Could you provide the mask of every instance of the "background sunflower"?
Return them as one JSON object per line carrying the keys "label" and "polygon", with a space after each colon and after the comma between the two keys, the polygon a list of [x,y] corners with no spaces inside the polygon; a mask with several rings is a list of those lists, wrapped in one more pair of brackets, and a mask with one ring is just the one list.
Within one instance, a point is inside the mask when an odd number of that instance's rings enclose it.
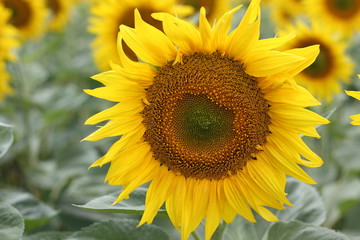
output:
{"label": "background sunflower", "polygon": [[[171,0],[160,1],[150,0],[143,0],[135,1],[127,0],[123,1],[119,0],[106,0],[104,1],[99,1],[94,3],[91,10],[92,15],[90,19],[89,31],[97,36],[92,44],[92,46],[94,53],[94,59],[99,69],[104,70],[110,69],[110,62],[119,63],[119,59],[117,51],[117,37],[119,30],[119,26],[122,24],[129,26],[134,26],[134,9],[136,8],[143,13],[145,19],[151,23],[157,28],[161,29],[161,23],[150,16],[152,12],[159,12],[159,11],[182,15],[191,12],[191,8],[186,7],[174,8],[174,2]],[[136,60],[136,55],[125,44],[124,46],[126,53],[131,59]]]}
{"label": "background sunflower", "polygon": [[334,95],[339,94],[342,90],[341,82],[346,83],[350,83],[354,68],[354,65],[346,52],[346,47],[348,46],[348,42],[344,41],[338,34],[335,34],[327,27],[314,22],[310,27],[299,21],[295,27],[281,31],[282,36],[293,33],[297,36],[284,47],[288,49],[309,46],[309,45],[318,44],[320,45],[320,52],[315,62],[296,76],[295,79],[298,83],[304,86],[313,94],[320,99],[323,99],[329,102],[332,101]]}
{"label": "background sunflower", "polygon": [[351,37],[355,31],[359,30],[360,14],[360,1],[354,0],[304,0],[304,4],[305,10],[308,14],[310,18],[332,27],[334,31],[339,31],[343,33],[347,37]]}
{"label": "background sunflower", "polygon": [[74,4],[72,0],[46,0],[47,7],[51,10],[51,21],[49,25],[50,30],[57,31],[58,31],[62,30],[67,23],[70,15],[73,4]]}
{"label": "background sunflower", "polygon": [[20,35],[23,39],[34,38],[39,37],[44,31],[44,22],[46,17],[46,13],[45,2],[42,0],[0,0],[6,8],[10,9],[12,13],[11,17],[9,21],[14,27],[18,29]]}

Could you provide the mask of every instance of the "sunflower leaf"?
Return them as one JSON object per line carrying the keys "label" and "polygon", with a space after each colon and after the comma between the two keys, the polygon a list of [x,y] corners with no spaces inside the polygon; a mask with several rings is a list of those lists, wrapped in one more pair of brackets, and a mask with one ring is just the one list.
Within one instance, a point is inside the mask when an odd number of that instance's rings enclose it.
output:
{"label": "sunflower leaf", "polygon": [[20,240],[24,230],[24,220],[19,211],[15,209],[15,208],[8,204],[2,203],[0,203],[0,239],[13,240]]}
{"label": "sunflower leaf", "polygon": [[144,239],[151,240],[170,240],[170,236],[166,233],[165,229],[159,227],[155,225],[143,225],[137,228],[138,220],[123,218],[115,219],[99,222],[84,228],[80,231],[75,233],[65,240],[140,240]]}
{"label": "sunflower leaf", "polygon": [[31,231],[38,228],[42,226],[46,223],[53,217],[58,213],[48,206],[34,198],[31,194],[24,192],[13,190],[0,190],[0,202],[4,202],[11,205],[19,211],[22,215],[24,219],[25,223],[25,231]]}
{"label": "sunflower leaf", "polygon": [[[147,189],[140,187],[130,194],[130,198],[124,200],[119,203],[113,205],[114,201],[115,201],[119,194],[118,192],[100,197],[92,200],[87,203],[83,205],[78,205],[74,204],[74,206],[81,208],[99,212],[120,213],[142,215],[144,211],[145,207],[144,202],[145,204],[145,198]],[[167,216],[165,209],[159,209],[158,216],[165,217]]]}
{"label": "sunflower leaf", "polygon": [[28,236],[25,236],[21,239],[24,240],[64,240],[71,236],[74,233],[70,232],[41,232],[33,234],[32,234]]}
{"label": "sunflower leaf", "polygon": [[351,239],[341,233],[335,231],[324,227],[315,226],[308,224],[300,222],[295,221],[293,222],[287,222],[289,223],[282,222],[278,222],[274,224],[270,229],[268,235],[268,240],[288,239],[297,240],[307,239],[328,240],[349,240]]}
{"label": "sunflower leaf", "polygon": [[0,158],[7,152],[13,142],[14,138],[13,136],[12,127],[9,125],[4,124],[0,122]]}

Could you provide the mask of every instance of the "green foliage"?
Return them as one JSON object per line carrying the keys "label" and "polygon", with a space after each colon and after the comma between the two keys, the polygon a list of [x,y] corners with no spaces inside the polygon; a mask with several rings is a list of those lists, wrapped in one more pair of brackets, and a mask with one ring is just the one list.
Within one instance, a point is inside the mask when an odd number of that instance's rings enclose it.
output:
{"label": "green foliage", "polygon": [[282,222],[277,222],[279,223],[275,223],[269,231],[268,240],[290,239],[293,240],[314,239],[319,240],[351,240],[346,236],[333,230],[326,228],[312,225],[300,222],[290,222],[286,223]]}
{"label": "green foliage", "polygon": [[7,240],[20,240],[24,230],[24,220],[22,216],[18,210],[8,204],[2,203],[0,203],[0,239]]}
{"label": "green foliage", "polygon": [[36,199],[28,193],[21,192],[17,191],[5,190],[0,190],[0,202],[6,203],[11,205],[17,209],[21,214],[25,222],[25,231],[31,231],[42,226],[57,214],[57,212]]}
{"label": "green foliage", "polygon": [[[99,198],[94,199],[83,205],[74,205],[74,206],[90,210],[103,212],[120,213],[133,214],[142,215],[145,209],[144,208],[145,199],[147,188],[140,187],[131,193],[129,199],[126,199],[114,205],[114,203],[119,194],[120,193],[115,193],[103,196]],[[166,217],[167,215],[165,209],[159,209],[158,216]]]}
{"label": "green foliage", "polygon": [[13,136],[12,127],[3,123],[0,122],[0,165],[1,163],[1,158],[8,150],[13,142]]}

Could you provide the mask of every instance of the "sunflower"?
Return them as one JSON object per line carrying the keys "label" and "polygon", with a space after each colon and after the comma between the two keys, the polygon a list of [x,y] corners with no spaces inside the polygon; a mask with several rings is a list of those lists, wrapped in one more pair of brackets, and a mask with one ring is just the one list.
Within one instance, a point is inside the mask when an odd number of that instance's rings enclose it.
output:
{"label": "sunflower", "polygon": [[287,27],[291,26],[299,15],[303,14],[303,10],[302,1],[300,0],[273,0],[272,4],[269,6],[273,9],[271,9],[271,16],[275,24],[280,28]]}
{"label": "sunflower", "polygon": [[359,22],[360,22],[360,0],[304,0],[305,8],[309,15],[312,19],[320,21],[325,25],[332,26],[333,30],[338,31],[340,29],[345,36],[351,36],[354,31],[360,28]]}
{"label": "sunflower", "polygon": [[[117,51],[117,36],[120,24],[123,24],[129,26],[134,26],[134,9],[138,8],[145,20],[146,20],[154,26],[161,30],[161,22],[152,18],[151,17],[151,13],[161,11],[175,14],[189,13],[190,9],[187,7],[178,7],[174,13],[174,4],[173,0],[164,0],[160,1],[154,0],[139,0],[135,1],[131,0],[104,0],[95,2],[91,10],[92,16],[90,19],[89,33],[90,32],[96,35],[96,39],[92,43],[93,52],[95,61],[99,69],[104,70],[110,69],[109,63],[112,61],[119,64],[119,57]],[[128,46],[124,45],[125,53],[133,60],[137,59],[134,53]]]}
{"label": "sunflower", "polygon": [[337,94],[341,92],[341,82],[349,83],[353,72],[354,66],[350,59],[345,52],[347,45],[347,43],[341,40],[339,35],[333,34],[330,28],[314,23],[310,26],[308,26],[303,23],[298,22],[294,28],[280,31],[280,34],[288,34],[292,32],[296,32],[296,38],[286,44],[285,48],[289,49],[309,46],[315,44],[320,44],[320,53],[313,64],[297,75],[295,79],[298,83],[305,86],[312,94],[331,103],[333,95]]}
{"label": "sunflower", "polygon": [[15,56],[12,51],[12,49],[16,48],[18,46],[18,42],[16,38],[17,36],[17,32],[15,28],[8,23],[9,20],[11,16],[11,12],[3,6],[0,1],[0,61],[3,60],[15,60]]}
{"label": "sunflower", "polygon": [[230,0],[180,0],[179,2],[183,4],[193,6],[196,11],[200,10],[200,7],[204,7],[206,9],[207,15],[206,17],[208,18],[210,22],[212,22],[220,17],[226,12],[230,10],[231,8]]}
{"label": "sunflower", "polygon": [[12,15],[9,22],[19,30],[20,36],[24,39],[30,38],[34,38],[39,36],[43,33],[46,14],[45,2],[42,0],[0,0],[4,5],[7,8],[11,9]]}
{"label": "sunflower", "polygon": [[49,29],[53,31],[59,31],[64,28],[64,27],[67,23],[72,5],[74,4],[72,1],[68,0],[46,0],[48,8],[51,10],[52,16],[51,21],[49,25]]}
{"label": "sunflower", "polygon": [[11,61],[15,60],[15,54],[11,51],[18,46],[18,42],[16,37],[17,33],[16,29],[12,26],[7,23],[9,19],[11,14],[11,12],[7,9],[0,3],[0,100],[4,98],[5,95],[11,93],[11,89],[8,83],[10,77],[6,71],[5,61]]}
{"label": "sunflower", "polygon": [[[360,91],[345,91],[347,95],[348,95],[357,99],[358,100],[360,100]],[[353,125],[360,125],[360,114],[356,114],[358,115],[353,115],[349,117],[353,120],[351,123]],[[358,76],[360,79],[360,74]]]}
{"label": "sunflower", "polygon": [[[304,107],[320,105],[309,93],[291,78],[314,61],[319,51],[318,46],[282,51],[274,50],[289,40],[289,37],[259,40],[260,28],[260,13],[259,0],[253,0],[237,28],[230,32],[232,16],[241,6],[224,14],[212,28],[207,20],[205,8],[201,8],[198,28],[167,13],[156,13],[151,16],[162,22],[164,33],[143,20],[138,10],[135,11],[135,28],[121,25],[118,40],[120,63],[111,65],[112,70],[95,75],[94,79],[103,83],[104,87],[84,91],[90,95],[119,103],[89,118],[84,124],[95,124],[109,119],[105,125],[83,140],[95,141],[107,137],[122,135],[103,157],[96,161],[91,167],[99,166],[111,162],[106,179],[109,184],[124,185],[123,190],[115,202],[123,200],[140,185],[150,181],[145,202],[145,210],[139,225],[152,222],[158,210],[164,203],[169,217],[173,224],[181,233],[183,239],[187,239],[206,216],[205,239],[210,239],[222,219],[231,223],[237,214],[254,223],[253,209],[268,221],[277,221],[277,217],[266,207],[282,209],[284,204],[291,205],[284,191],[287,174],[311,184],[316,183],[298,164],[309,167],[319,167],[323,161],[305,145],[299,134],[320,138],[314,127],[329,121]],[[141,61],[137,62],[129,59],[122,48],[123,41],[135,52]]]}

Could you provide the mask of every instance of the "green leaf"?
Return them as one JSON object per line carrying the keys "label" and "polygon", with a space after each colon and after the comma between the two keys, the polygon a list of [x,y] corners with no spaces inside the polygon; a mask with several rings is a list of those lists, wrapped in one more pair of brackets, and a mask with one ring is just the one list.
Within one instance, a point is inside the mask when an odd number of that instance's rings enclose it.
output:
{"label": "green leaf", "polygon": [[[280,221],[291,221],[296,220],[317,225],[322,223],[325,218],[325,210],[321,198],[315,189],[311,186],[288,177],[286,191],[288,194],[288,199],[293,203],[294,207],[286,206],[286,209],[278,210],[271,209],[274,214],[278,217]],[[256,214],[255,215],[257,222],[253,223],[250,222],[241,217],[237,217],[232,223],[228,224],[224,234],[225,234],[224,239],[228,240],[247,239],[266,239],[267,234],[273,223],[266,221]]]}
{"label": "green leaf", "polygon": [[288,198],[290,202],[295,206],[291,207],[288,207],[284,210],[279,210],[276,214],[281,221],[289,221],[296,220],[307,223],[315,225],[320,225],[325,221],[326,213],[322,199],[316,189],[310,185],[304,183],[293,179],[288,179],[288,183],[286,187],[286,192],[289,193]]}
{"label": "green leaf", "polygon": [[72,232],[41,232],[27,236],[25,236],[21,239],[24,240],[63,240],[67,238],[73,234]]}
{"label": "green leaf", "polygon": [[11,205],[17,209],[22,215],[25,221],[25,231],[29,231],[33,230],[42,226],[46,223],[53,217],[57,214],[57,212],[43,203],[36,199],[28,193],[12,190],[0,190],[0,201]]}
{"label": "green leaf", "polygon": [[[13,142],[14,138],[13,136],[12,127],[10,126],[0,122],[0,158],[7,152]],[[1,164],[1,160],[0,162]]]}
{"label": "green leaf", "polygon": [[154,225],[143,225],[137,228],[138,220],[121,218],[96,223],[88,227],[84,228],[80,231],[72,235],[65,240],[144,240],[142,239],[151,240],[170,240],[169,236],[164,229]]}
{"label": "green leaf", "polygon": [[8,204],[2,203],[0,203],[0,239],[13,240],[20,240],[24,230],[24,222],[23,218],[19,212],[19,211],[15,209],[15,208]]}
{"label": "green leaf", "polygon": [[290,222],[286,223],[282,222],[278,222],[273,225],[269,231],[268,236],[268,240],[277,240],[282,239],[301,240],[305,239],[314,240],[350,240],[348,237],[342,234],[331,229],[326,228],[312,225],[300,222]]}
{"label": "green leaf", "polygon": [[[142,215],[144,211],[145,205],[144,206],[147,189],[146,188],[140,187],[131,193],[130,198],[121,201],[121,202],[114,205],[113,204],[117,197],[118,197],[119,193],[115,193],[103,196],[95,199],[83,205],[74,205],[74,206],[90,210],[102,212],[119,213],[135,214]],[[162,209],[159,209],[158,216],[162,216],[167,217],[166,210]]]}

